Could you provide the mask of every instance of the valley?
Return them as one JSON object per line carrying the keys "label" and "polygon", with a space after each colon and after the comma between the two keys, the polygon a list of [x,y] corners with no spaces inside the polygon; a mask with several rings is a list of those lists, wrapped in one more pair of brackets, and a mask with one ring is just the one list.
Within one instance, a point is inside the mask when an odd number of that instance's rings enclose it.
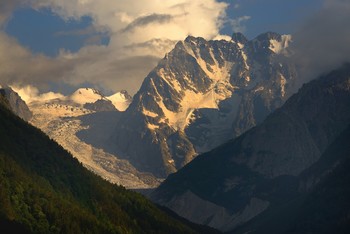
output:
{"label": "valley", "polygon": [[81,233],[142,234],[316,234],[350,233],[350,82],[350,2],[342,0],[286,1],[201,0],[164,1],[50,0],[18,0],[0,2],[0,233],[77,234]]}

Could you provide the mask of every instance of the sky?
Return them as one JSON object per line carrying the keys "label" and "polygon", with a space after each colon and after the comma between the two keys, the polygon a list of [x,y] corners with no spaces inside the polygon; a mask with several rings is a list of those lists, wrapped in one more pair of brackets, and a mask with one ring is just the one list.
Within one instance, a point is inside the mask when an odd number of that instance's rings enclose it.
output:
{"label": "sky", "polygon": [[[78,87],[92,87],[97,88],[108,94],[124,89],[133,94],[137,91],[143,80],[160,59],[171,50],[176,42],[185,39],[188,35],[204,37],[206,39],[229,39],[233,32],[241,32],[251,39],[267,31],[273,31],[283,34],[293,34],[300,38],[316,25],[329,17],[337,19],[339,10],[345,14],[335,22],[330,22],[327,26],[337,33],[348,26],[345,20],[350,14],[348,0],[142,0],[25,0],[0,0],[0,83],[23,87],[35,93],[51,91],[65,93],[71,92]],[[311,44],[315,35],[320,36],[326,32],[319,26],[316,31],[302,38]],[[308,61],[312,60],[312,56],[320,56],[309,51],[311,55]],[[297,42],[301,49],[308,46]],[[321,67],[322,63],[313,67]],[[324,45],[319,43],[319,48]],[[332,25],[337,23],[339,27]]]}

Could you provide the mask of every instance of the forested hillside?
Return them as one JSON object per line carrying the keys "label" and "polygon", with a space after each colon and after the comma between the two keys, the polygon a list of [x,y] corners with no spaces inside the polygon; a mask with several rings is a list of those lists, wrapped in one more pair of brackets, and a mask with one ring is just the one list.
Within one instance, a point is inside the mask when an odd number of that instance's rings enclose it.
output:
{"label": "forested hillside", "polygon": [[196,226],[189,227],[160,210],[153,204],[140,195],[105,181],[90,172],[60,146],[39,130],[29,125],[10,111],[6,100],[0,94],[0,233],[22,233],[26,232],[33,233],[180,233],[211,232]]}

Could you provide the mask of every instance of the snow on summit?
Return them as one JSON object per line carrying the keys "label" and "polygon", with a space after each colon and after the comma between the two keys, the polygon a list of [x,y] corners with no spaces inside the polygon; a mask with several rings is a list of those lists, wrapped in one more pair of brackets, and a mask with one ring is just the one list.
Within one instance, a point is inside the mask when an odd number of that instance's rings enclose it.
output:
{"label": "snow on summit", "polygon": [[290,42],[292,42],[292,36],[290,35],[282,35],[281,37],[281,41],[276,41],[278,40],[272,39],[270,41],[270,45],[269,49],[273,51],[274,53],[279,54],[285,54],[286,50],[289,46]]}
{"label": "snow on summit", "polygon": [[120,111],[124,111],[127,109],[131,102],[132,98],[128,93],[127,91],[123,90],[112,95],[107,97],[102,94],[101,93],[101,92],[95,89],[91,88],[80,88],[74,92],[70,97],[69,99],[78,104],[83,105],[87,103],[94,103],[99,100],[102,100],[111,101],[115,108]]}
{"label": "snow on summit", "polygon": [[106,99],[98,90],[90,88],[80,88],[74,92],[70,97],[71,100],[76,103],[79,104],[83,105],[87,103],[93,103],[97,101],[98,100],[103,99],[107,100]]}
{"label": "snow on summit", "polygon": [[107,97],[107,99],[109,99],[115,107],[116,109],[120,111],[124,111],[127,109],[131,102],[132,98],[127,92],[128,91],[123,90],[121,91],[116,93],[112,95]]}

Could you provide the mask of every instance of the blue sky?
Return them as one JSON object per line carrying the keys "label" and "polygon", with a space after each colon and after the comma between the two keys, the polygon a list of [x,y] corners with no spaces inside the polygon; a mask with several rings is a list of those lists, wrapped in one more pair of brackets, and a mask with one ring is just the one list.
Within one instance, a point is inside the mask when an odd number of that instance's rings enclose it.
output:
{"label": "blue sky", "polygon": [[35,53],[44,53],[49,56],[54,56],[58,54],[60,49],[66,49],[72,52],[76,52],[90,41],[91,38],[95,38],[95,36],[100,36],[98,40],[91,43],[104,44],[108,44],[108,35],[102,33],[87,30],[92,24],[92,18],[88,16],[84,16],[76,20],[73,19],[69,20],[65,20],[53,12],[49,8],[41,9],[40,11],[29,8],[20,8],[14,12],[11,20],[7,23],[5,32],[14,37],[23,45],[30,48]]}

